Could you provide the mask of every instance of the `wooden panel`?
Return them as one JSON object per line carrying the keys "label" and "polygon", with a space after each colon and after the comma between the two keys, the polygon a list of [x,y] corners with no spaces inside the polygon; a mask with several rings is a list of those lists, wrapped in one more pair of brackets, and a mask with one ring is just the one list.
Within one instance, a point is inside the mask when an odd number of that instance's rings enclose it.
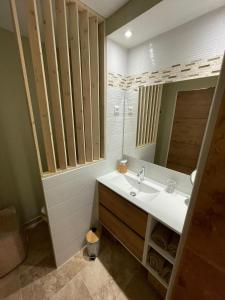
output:
{"label": "wooden panel", "polygon": [[83,103],[84,113],[85,135],[86,159],[89,162],[93,161],[93,147],[92,124],[92,114],[91,93],[91,89],[90,66],[90,57],[89,34],[89,25],[88,12],[84,10],[84,11],[79,12],[79,23],[80,41],[81,61],[82,73]]}
{"label": "wooden panel", "polygon": [[67,24],[66,9],[65,0],[56,0],[56,19],[58,42],[59,54],[61,77],[62,86],[63,98],[62,96],[64,110],[65,122],[66,138],[68,157],[68,164],[71,166],[76,166],[76,158],[75,135],[74,129],[73,106],[72,100],[71,81],[70,67],[69,54],[68,41]]}
{"label": "wooden panel", "polygon": [[202,141],[204,134],[207,121],[206,119],[176,119],[178,120],[174,120],[172,133],[171,140],[173,142],[180,142],[188,144],[201,146]]}
{"label": "wooden panel", "polygon": [[61,169],[65,169],[67,166],[67,158],[65,145],[64,128],[62,112],[61,103],[61,96],[59,80],[58,71],[58,66],[56,49],[55,38],[54,25],[52,8],[51,4],[51,0],[42,1],[43,7],[44,25],[45,41],[47,60],[49,78],[49,82],[51,94],[51,99],[52,105],[51,105],[53,116],[55,131],[56,143],[58,156],[59,166]]}
{"label": "wooden panel", "polygon": [[104,206],[100,205],[99,210],[99,214],[100,222],[124,245],[140,260],[142,260],[144,244],[144,240],[141,238],[134,232],[111,213],[107,210]]}
{"label": "wooden panel", "polygon": [[91,85],[91,92],[92,114],[92,122],[93,144],[93,159],[95,160],[99,160],[100,156],[100,133],[99,110],[99,56],[98,33],[98,21],[97,17],[90,17],[89,20],[89,29],[90,51],[90,63]]}
{"label": "wooden panel", "polygon": [[13,19],[13,23],[16,35],[21,65],[24,84],[26,95],[27,105],[29,114],[29,118],[32,130],[34,144],[35,146],[37,157],[40,173],[42,173],[42,166],[39,148],[36,129],[34,117],[32,104],[31,97],[28,80],[23,49],[21,35],[18,19],[18,17],[15,0],[11,0],[10,3],[11,7],[11,11]]}
{"label": "wooden panel", "polygon": [[42,50],[40,36],[38,20],[37,12],[36,1],[32,0],[26,0],[27,16],[28,23],[29,39],[33,64],[37,96],[40,110],[41,123],[43,134],[46,155],[48,168],[48,171],[55,172],[56,170],[56,165],[54,148],[52,135],[52,131],[49,112],[48,99],[46,84],[45,74],[43,64]]}
{"label": "wooden panel", "polygon": [[195,169],[196,168],[200,150],[200,146],[192,145],[185,144],[177,142],[171,142],[170,146],[170,150],[168,158],[168,163],[171,163],[184,166]]}
{"label": "wooden panel", "polygon": [[198,159],[204,134],[212,99],[214,90],[214,88],[208,88],[210,89],[205,89],[181,92],[178,93],[175,113],[172,131],[167,163],[167,167],[172,167],[172,169],[185,173],[190,174],[197,166]]}
{"label": "wooden panel", "polygon": [[121,220],[125,223],[132,229],[138,233],[138,234],[144,238],[145,238],[145,235],[147,223],[147,217],[148,217],[147,213],[137,207],[128,201],[124,199],[120,196],[103,185],[99,184],[99,200],[102,205],[103,205],[113,213]]}
{"label": "wooden panel", "polygon": [[105,101],[106,81],[107,83],[106,76],[106,64],[107,66],[106,57],[106,47],[105,26],[105,22],[102,22],[98,27],[99,48],[99,99],[100,119],[100,157],[104,159],[105,153],[105,137],[104,139],[105,131]]}
{"label": "wooden panel", "polygon": [[73,82],[73,96],[75,115],[76,134],[77,148],[77,159],[79,164],[83,164],[86,162],[85,151],[84,123],[83,112],[83,103],[82,86],[81,71],[80,48],[79,33],[78,10],[78,6],[76,2],[75,2],[68,5],[69,19],[69,40],[71,55],[72,76]]}
{"label": "wooden panel", "polygon": [[193,168],[192,168],[185,166],[168,162],[167,164],[167,168],[172,169],[170,170],[175,170],[175,171],[183,173],[188,174],[190,175],[193,171]]}
{"label": "wooden panel", "polygon": [[[187,300],[191,299],[196,300],[200,299],[209,300],[221,300],[225,299],[225,253],[224,249],[225,239],[225,176],[225,93],[224,85],[225,77],[225,61],[223,61],[222,69],[214,100],[213,107],[207,134],[199,164],[199,169],[187,217],[186,225],[183,234],[181,252],[178,254],[178,267],[175,273],[175,283],[171,286],[172,292],[167,299],[178,300],[182,299]],[[182,259],[179,259],[180,254]]]}
{"label": "wooden panel", "polygon": [[183,91],[178,93],[176,106],[175,119],[188,118],[195,119],[193,118],[202,119],[207,119],[208,117],[210,107],[214,92],[214,88],[207,88],[209,89],[204,89],[189,91]]}

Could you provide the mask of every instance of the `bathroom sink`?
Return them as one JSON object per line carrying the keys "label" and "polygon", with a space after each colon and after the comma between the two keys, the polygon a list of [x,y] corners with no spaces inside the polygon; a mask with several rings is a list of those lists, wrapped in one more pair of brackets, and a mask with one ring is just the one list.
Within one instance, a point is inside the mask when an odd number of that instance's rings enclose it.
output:
{"label": "bathroom sink", "polygon": [[150,178],[145,178],[139,185],[137,174],[129,170],[126,174],[122,174],[116,171],[115,171],[97,178],[98,182],[102,184],[148,213],[156,219],[160,220],[171,228],[179,234],[182,233],[182,230],[185,218],[187,212],[189,195],[179,191],[180,190],[176,190],[172,193],[167,193],[165,185]]}
{"label": "bathroom sink", "polygon": [[122,174],[118,173],[111,177],[111,184],[115,186],[124,192],[133,197],[136,197],[138,200],[143,201],[150,200],[154,198],[160,191],[160,189],[152,184],[145,180],[139,183],[136,175],[129,172],[130,173]]}

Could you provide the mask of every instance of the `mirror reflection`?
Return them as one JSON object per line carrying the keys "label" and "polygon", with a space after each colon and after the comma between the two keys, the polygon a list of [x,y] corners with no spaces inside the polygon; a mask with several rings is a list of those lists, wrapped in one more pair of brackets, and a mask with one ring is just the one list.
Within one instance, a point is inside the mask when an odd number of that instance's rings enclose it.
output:
{"label": "mirror reflection", "polygon": [[139,86],[136,90],[128,90],[125,97],[124,139],[123,154],[160,165],[176,171],[190,175],[196,168],[211,106],[218,76],[212,76],[195,79],[192,79],[161,84],[155,84]]}

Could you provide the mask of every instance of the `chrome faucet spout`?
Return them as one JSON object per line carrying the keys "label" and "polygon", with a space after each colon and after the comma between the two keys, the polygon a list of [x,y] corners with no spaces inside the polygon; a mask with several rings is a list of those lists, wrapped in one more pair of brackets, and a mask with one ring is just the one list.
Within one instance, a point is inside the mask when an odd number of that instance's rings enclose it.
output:
{"label": "chrome faucet spout", "polygon": [[144,182],[145,176],[145,167],[142,167],[141,169],[137,171],[138,183],[139,185],[143,180]]}

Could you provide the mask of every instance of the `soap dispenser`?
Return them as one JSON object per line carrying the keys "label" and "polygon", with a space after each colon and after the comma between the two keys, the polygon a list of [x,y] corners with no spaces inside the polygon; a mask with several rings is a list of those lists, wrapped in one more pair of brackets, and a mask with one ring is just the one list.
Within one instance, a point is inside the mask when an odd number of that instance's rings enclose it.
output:
{"label": "soap dispenser", "polygon": [[117,171],[124,174],[125,173],[128,171],[127,161],[128,163],[127,159],[123,159],[121,160],[120,160],[117,166]]}

